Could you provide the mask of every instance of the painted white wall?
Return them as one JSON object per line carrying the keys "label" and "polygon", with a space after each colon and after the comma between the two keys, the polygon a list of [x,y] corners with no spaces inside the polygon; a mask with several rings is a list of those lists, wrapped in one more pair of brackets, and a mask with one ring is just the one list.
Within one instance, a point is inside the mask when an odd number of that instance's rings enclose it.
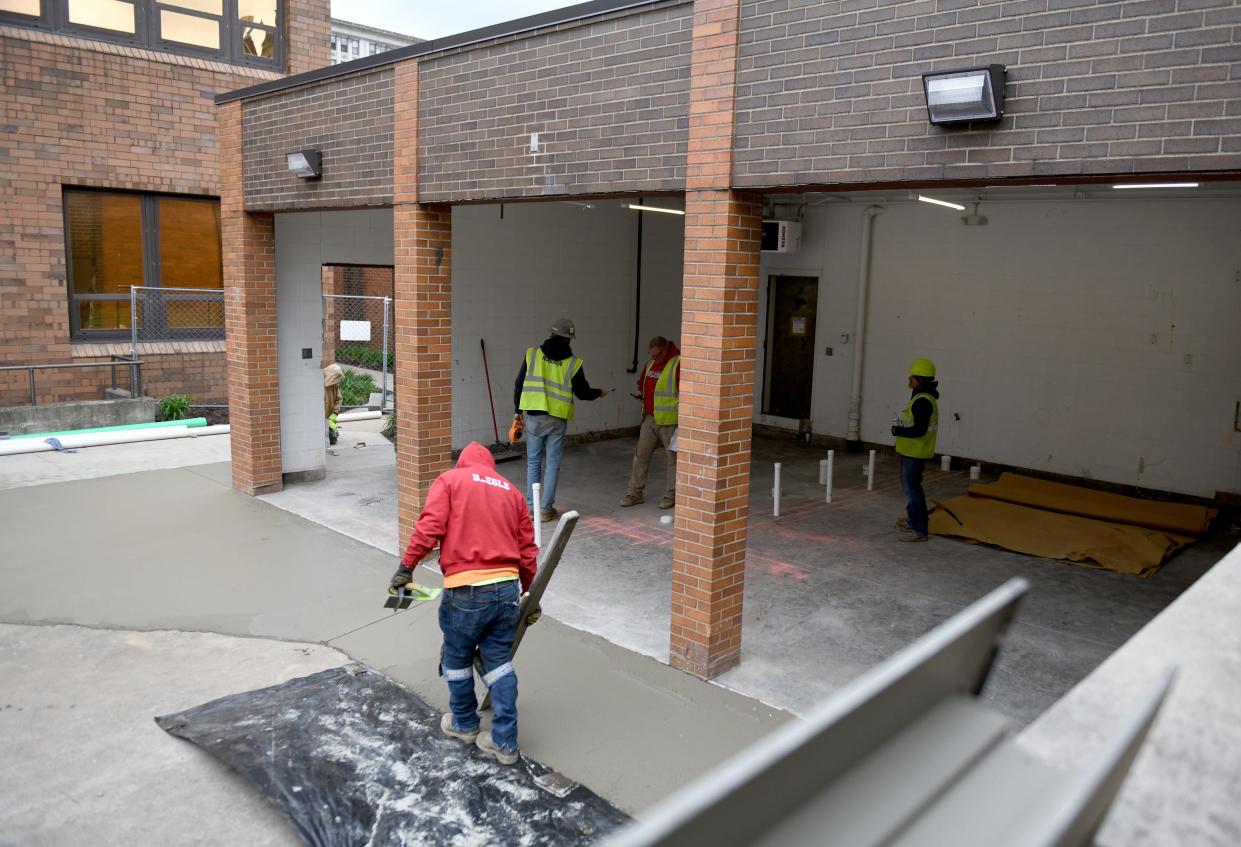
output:
{"label": "painted white wall", "polygon": [[[453,443],[458,449],[473,440],[490,444],[494,438],[479,340],[486,339],[496,414],[502,437],[513,417],[513,385],[526,348],[543,342],[554,319],[565,316],[575,321],[578,337],[572,348],[583,359],[586,376],[593,387],[616,389],[609,397],[592,402],[578,401],[570,434],[638,425],[641,405],[629,397],[637,377],[626,372],[631,366],[634,331],[637,213],[623,208],[615,201],[599,201],[590,208],[566,203],[519,203],[500,205],[459,206],[453,209]],[[683,218],[645,212],[639,367],[644,363],[647,338],[660,333],[679,341],[683,236]],[[662,199],[658,205],[674,205]]]}
{"label": "painted white wall", "polygon": [[[325,468],[325,442],[323,412],[323,380],[320,368],[323,332],[322,265],[326,263],[392,264],[394,260],[391,209],[375,209],[332,212],[283,213],[275,215],[277,308],[282,470],[286,473]],[[311,348],[311,358],[302,359],[302,348]]]}
{"label": "painted white wall", "polygon": [[[890,417],[908,398],[904,379],[910,361],[923,354],[936,361],[942,382],[940,452],[1053,472],[1204,496],[1241,489],[1241,434],[1234,431],[1235,406],[1241,393],[1241,200],[1220,198],[1152,199],[990,201],[982,204],[987,226],[964,227],[957,212],[917,203],[890,203],[876,221],[864,374],[861,436],[864,440],[891,444]],[[801,253],[763,256],[763,286],[776,273],[820,275],[813,408],[815,432],[845,436],[854,345],[842,336],[853,331],[863,201],[806,208]]]}

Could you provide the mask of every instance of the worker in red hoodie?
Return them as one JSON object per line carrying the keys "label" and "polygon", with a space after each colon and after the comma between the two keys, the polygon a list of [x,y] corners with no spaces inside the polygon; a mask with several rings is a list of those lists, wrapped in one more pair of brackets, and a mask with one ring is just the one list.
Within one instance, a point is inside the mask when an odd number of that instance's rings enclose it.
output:
{"label": "worker in red hoodie", "polygon": [[637,382],[643,404],[643,416],[627,491],[619,505],[623,507],[635,506],[644,502],[644,490],[647,480],[651,456],[660,443],[667,451],[666,488],[659,505],[661,509],[673,508],[675,504],[676,450],[672,440],[677,428],[679,404],[679,350],[675,344],[662,336],[655,336],[648,344],[649,359]]}
{"label": "worker in red hoodie", "polygon": [[[491,453],[476,441],[463,450],[455,468],[440,475],[431,487],[399,568],[389,584],[393,591],[412,582],[413,568],[439,543],[439,563],[444,576],[444,589],[439,609],[439,622],[443,634],[442,673],[449,687],[451,711],[443,715],[440,727],[445,734],[472,744],[507,765],[516,763],[520,756],[517,743],[517,678],[511,660],[521,597],[535,578],[537,553],[531,518],[523,494],[497,472]],[[491,733],[481,733],[473,675],[473,662],[476,651],[481,657],[483,681],[491,693],[494,717]]]}

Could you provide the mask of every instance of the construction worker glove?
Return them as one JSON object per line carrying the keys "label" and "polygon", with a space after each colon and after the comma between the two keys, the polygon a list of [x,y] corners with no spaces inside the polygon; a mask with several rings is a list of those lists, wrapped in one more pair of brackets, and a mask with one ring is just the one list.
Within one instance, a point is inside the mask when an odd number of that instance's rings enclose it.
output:
{"label": "construction worker glove", "polygon": [[391,578],[389,591],[394,594],[409,583],[413,581],[413,571],[402,566],[398,568],[396,572]]}
{"label": "construction worker glove", "polygon": [[536,605],[535,609],[528,614],[525,619],[526,626],[532,626],[540,620],[542,613],[541,606]]}

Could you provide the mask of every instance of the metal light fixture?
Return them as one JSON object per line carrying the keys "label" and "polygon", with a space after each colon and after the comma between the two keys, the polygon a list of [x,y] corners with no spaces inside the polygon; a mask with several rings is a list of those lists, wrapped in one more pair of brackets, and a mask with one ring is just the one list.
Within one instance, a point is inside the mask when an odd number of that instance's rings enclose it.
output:
{"label": "metal light fixture", "polygon": [[300,177],[310,179],[322,177],[322,158],[320,150],[303,150],[287,154],[287,169]]}
{"label": "metal light fixture", "polygon": [[1005,84],[1005,66],[998,64],[963,70],[922,74],[930,124],[939,125],[997,120],[1002,116]]}

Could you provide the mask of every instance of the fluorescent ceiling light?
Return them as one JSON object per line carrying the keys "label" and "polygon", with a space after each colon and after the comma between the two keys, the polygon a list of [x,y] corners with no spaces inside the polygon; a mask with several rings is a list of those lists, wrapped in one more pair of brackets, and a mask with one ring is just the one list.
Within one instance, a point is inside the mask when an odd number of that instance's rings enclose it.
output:
{"label": "fluorescent ceiling light", "polygon": [[921,195],[918,195],[917,198],[919,201],[945,207],[960,211],[965,211],[966,206]]}
{"label": "fluorescent ceiling light", "polygon": [[1166,189],[1189,188],[1197,188],[1200,184],[1196,182],[1186,182],[1182,183],[1150,183],[1120,184],[1112,185],[1113,189]]}
{"label": "fluorescent ceiling light", "polygon": [[686,215],[685,211],[669,208],[628,203],[624,206],[631,210],[643,212],[655,212],[664,213],[682,216]]}

